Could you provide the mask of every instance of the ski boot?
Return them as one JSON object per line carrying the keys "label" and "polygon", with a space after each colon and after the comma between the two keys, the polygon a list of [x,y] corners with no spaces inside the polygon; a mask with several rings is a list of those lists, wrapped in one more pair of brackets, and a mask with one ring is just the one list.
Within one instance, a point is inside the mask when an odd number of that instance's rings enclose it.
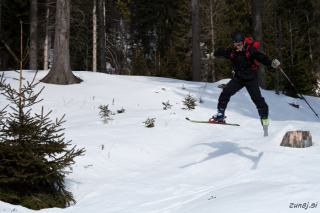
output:
{"label": "ski boot", "polygon": [[261,124],[264,126],[268,126],[269,124],[269,119],[267,118],[263,118],[265,119],[261,118]]}
{"label": "ski boot", "polygon": [[224,118],[225,120],[224,111],[226,110],[222,109],[219,109],[217,113],[218,114],[213,115],[212,118],[209,119],[209,122],[212,123],[225,123],[225,122]]}

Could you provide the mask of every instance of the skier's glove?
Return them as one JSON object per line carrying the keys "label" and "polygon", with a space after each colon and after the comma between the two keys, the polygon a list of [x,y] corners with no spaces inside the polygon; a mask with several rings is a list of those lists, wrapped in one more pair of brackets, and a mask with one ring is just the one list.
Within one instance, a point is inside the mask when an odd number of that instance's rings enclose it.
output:
{"label": "skier's glove", "polygon": [[280,61],[276,59],[273,59],[271,66],[274,68],[278,68],[280,64]]}

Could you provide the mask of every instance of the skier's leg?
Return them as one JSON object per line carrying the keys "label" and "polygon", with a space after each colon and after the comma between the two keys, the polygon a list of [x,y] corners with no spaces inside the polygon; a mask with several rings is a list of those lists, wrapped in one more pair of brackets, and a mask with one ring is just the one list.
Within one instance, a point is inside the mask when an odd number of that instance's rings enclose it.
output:
{"label": "skier's leg", "polygon": [[268,117],[269,111],[268,106],[261,94],[260,87],[259,89],[259,84],[257,80],[251,80],[253,81],[249,81],[245,82],[245,86],[252,100],[256,106],[258,110],[259,115],[261,118],[262,119],[267,119]]}
{"label": "skier's leg", "polygon": [[234,95],[237,92],[244,87],[244,85],[242,81],[235,77],[233,79],[229,81],[229,82],[226,86],[221,93],[219,97],[218,104],[218,109],[222,109],[225,110],[229,101],[230,101],[230,97]]}
{"label": "skier's leg", "polygon": [[231,96],[233,95],[242,88],[245,86],[243,84],[238,78],[234,77],[233,79],[229,81],[229,82],[226,86],[221,93],[219,97],[218,107],[218,111],[217,114],[213,115],[212,117],[215,122],[220,122],[224,121],[225,115],[224,117],[225,110],[229,101]]}

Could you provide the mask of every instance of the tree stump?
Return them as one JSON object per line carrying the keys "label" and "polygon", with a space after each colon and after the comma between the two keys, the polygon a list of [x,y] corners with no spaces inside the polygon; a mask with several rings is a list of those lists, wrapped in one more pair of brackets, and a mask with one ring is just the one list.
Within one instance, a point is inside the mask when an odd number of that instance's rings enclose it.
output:
{"label": "tree stump", "polygon": [[303,148],[312,146],[312,137],[309,131],[288,131],[284,136],[280,145],[281,146],[285,146],[299,148]]}

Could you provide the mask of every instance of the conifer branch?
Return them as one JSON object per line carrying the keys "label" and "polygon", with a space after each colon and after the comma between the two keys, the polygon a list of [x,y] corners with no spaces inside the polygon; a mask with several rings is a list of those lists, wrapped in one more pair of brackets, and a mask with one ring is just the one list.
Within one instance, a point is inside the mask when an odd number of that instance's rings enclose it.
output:
{"label": "conifer branch", "polygon": [[4,41],[3,39],[2,41],[7,49],[11,54],[17,62],[19,65],[20,61],[13,51],[12,50]]}

